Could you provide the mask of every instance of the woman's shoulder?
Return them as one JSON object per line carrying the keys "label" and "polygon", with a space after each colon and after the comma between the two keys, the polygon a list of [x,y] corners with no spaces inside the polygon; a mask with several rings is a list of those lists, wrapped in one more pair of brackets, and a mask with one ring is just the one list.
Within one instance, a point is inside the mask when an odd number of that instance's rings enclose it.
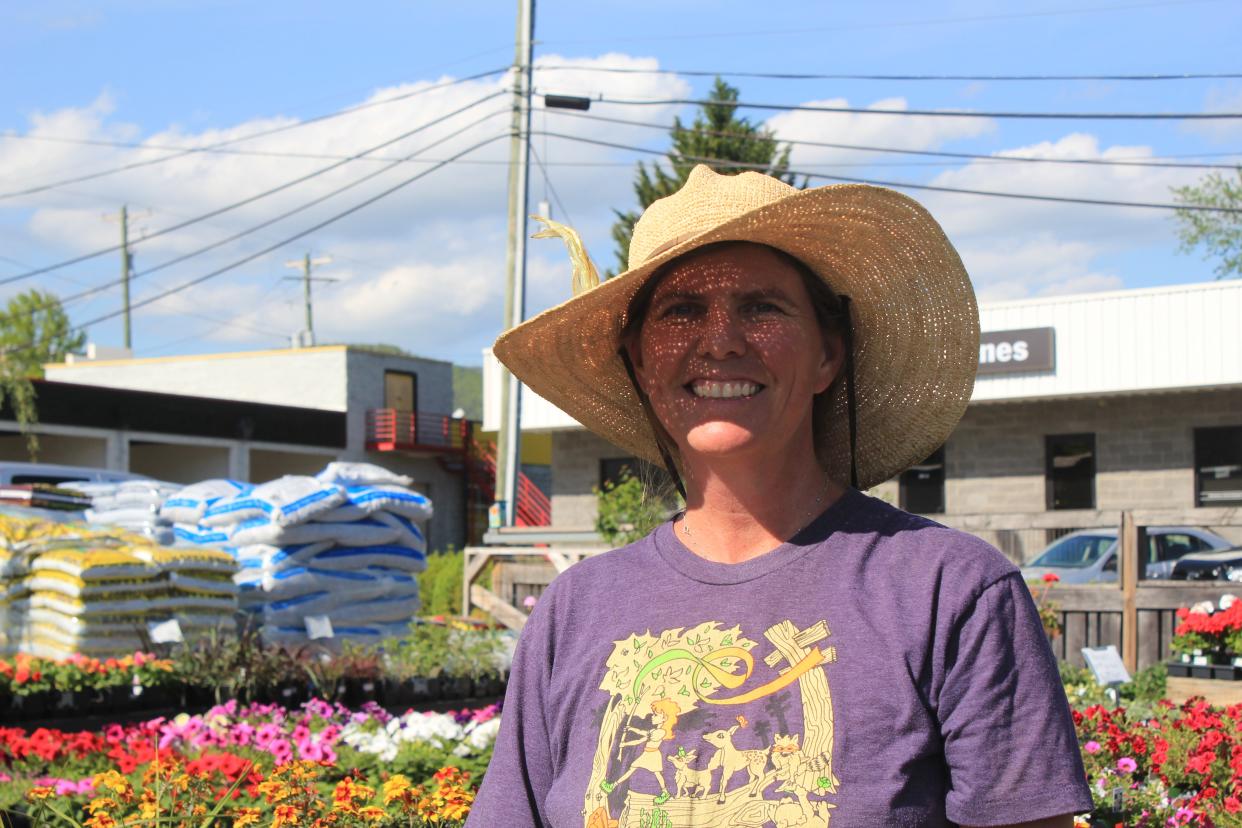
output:
{"label": "woman's shoulder", "polygon": [[953,572],[956,580],[974,580],[985,585],[1018,572],[1019,568],[994,546],[981,538],[968,532],[947,526],[923,515],[913,514],[875,497],[862,494],[848,521],[852,530],[867,537],[873,555],[888,556],[915,565],[920,569]]}

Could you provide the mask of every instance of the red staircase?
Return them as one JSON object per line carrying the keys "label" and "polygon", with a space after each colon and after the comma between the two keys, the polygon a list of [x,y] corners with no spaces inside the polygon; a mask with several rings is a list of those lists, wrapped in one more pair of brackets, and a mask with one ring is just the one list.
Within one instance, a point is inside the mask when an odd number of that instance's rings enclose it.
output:
{"label": "red staircase", "polygon": [[[519,471],[515,524],[519,526],[551,526],[551,505],[548,496],[525,475]],[[483,502],[490,503],[495,499],[496,456],[494,447],[491,443],[481,444],[473,440],[470,453],[472,461],[469,465],[471,485],[476,486],[483,496]]]}

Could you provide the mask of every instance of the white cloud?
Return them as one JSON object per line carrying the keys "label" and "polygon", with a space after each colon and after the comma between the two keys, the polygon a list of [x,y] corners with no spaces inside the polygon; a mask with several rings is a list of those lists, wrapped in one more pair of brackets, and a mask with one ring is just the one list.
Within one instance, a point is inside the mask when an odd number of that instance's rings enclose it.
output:
{"label": "white cloud", "polygon": [[[1224,144],[1242,139],[1242,119],[1230,119],[1185,121],[1181,127],[1184,132],[1201,136],[1216,144]],[[1208,91],[1203,108],[1203,113],[1242,113],[1242,87],[1235,86],[1231,88],[1214,87]]]}
{"label": "white cloud", "polygon": [[990,243],[981,239],[959,247],[959,252],[975,286],[979,301],[999,301],[1023,298],[1034,295],[1051,295],[1117,289],[1122,287],[1122,279],[1116,274],[1098,272],[1093,269],[1093,261],[1100,253],[1098,247],[1084,241],[1065,241],[1047,233],[1038,233],[1015,244],[1007,240]]}
{"label": "white cloud", "polygon": [[[899,116],[792,111],[774,116],[766,122],[780,139],[910,150],[936,149],[953,140],[977,137],[994,131],[995,123],[987,118]],[[890,153],[795,145],[791,153],[791,166],[796,167],[893,159]],[[868,109],[908,110],[905,98],[889,98],[866,105]],[[808,102],[802,105],[848,107],[850,102],[842,97]]]}

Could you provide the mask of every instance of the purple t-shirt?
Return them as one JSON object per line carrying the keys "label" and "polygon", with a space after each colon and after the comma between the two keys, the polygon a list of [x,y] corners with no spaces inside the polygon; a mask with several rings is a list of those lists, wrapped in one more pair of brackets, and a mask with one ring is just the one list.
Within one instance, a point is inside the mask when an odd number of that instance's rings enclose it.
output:
{"label": "purple t-shirt", "polygon": [[722,826],[884,826],[1001,825],[1090,810],[1092,803],[1057,667],[1027,588],[1015,567],[989,544],[850,490],[793,539],[764,555],[736,565],[706,561],[683,546],[669,522],[635,544],[582,561],[561,574],[538,601],[519,640],[494,756],[466,825],[477,828],[545,825],[563,828]]}

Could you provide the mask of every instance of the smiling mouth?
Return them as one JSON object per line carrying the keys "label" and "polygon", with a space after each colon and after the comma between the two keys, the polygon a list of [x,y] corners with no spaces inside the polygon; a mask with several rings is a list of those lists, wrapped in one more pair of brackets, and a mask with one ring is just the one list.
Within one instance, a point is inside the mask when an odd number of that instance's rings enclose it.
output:
{"label": "smiling mouth", "polygon": [[747,381],[726,381],[696,380],[686,384],[685,389],[694,396],[700,398],[725,399],[743,399],[752,397],[764,389],[763,385]]}

